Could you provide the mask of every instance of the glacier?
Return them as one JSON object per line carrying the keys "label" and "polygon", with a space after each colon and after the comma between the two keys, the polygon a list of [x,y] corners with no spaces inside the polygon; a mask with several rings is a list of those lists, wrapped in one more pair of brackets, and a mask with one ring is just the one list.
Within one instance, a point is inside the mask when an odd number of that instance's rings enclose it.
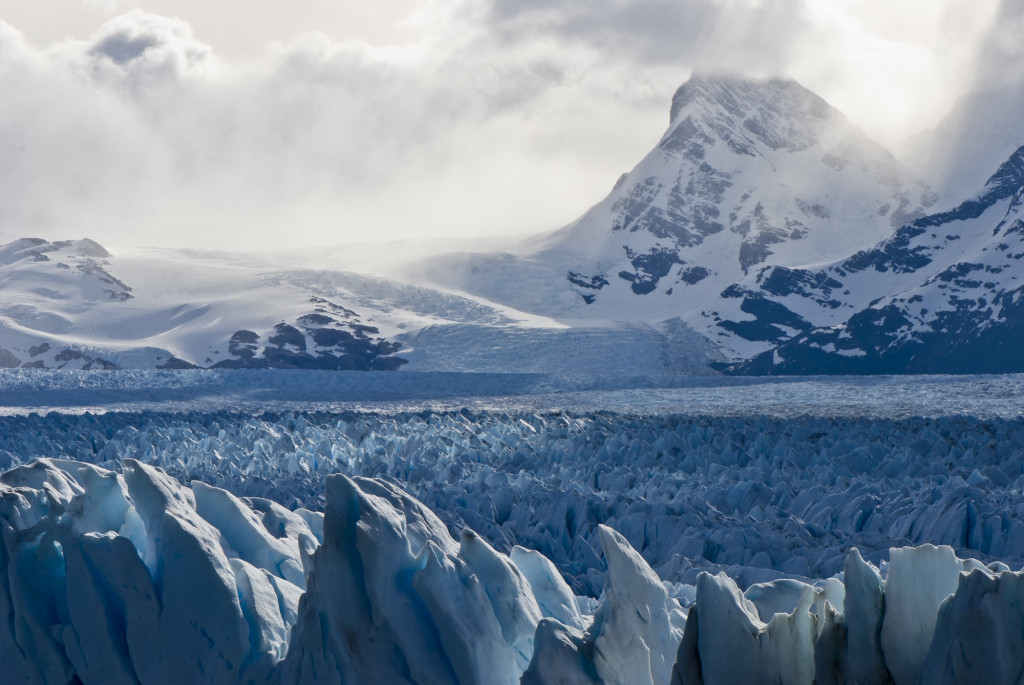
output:
{"label": "glacier", "polygon": [[[65,373],[52,377],[56,390],[40,390],[19,372],[0,376],[0,386],[18,400],[67,393],[76,404],[82,396],[131,398],[121,411],[40,414],[32,404],[0,419],[0,469],[42,457],[75,459],[117,470],[127,457],[162,468],[181,482],[201,481],[239,495],[272,499],[287,508],[323,509],[326,479],[333,473],[387,479],[436,510],[454,536],[468,526],[503,553],[518,545],[543,552],[577,593],[597,597],[603,584],[599,524],[617,529],[664,579],[693,586],[700,571],[725,571],[748,583],[780,577],[828,577],[842,570],[846,552],[855,545],[877,565],[891,545],[945,544],[962,555],[1024,563],[1024,507],[1013,493],[1023,490],[1024,424],[1018,414],[1022,386],[1019,377],[751,381],[740,379],[695,382],[691,387],[576,392],[432,403],[417,399],[433,376],[414,383],[405,399],[378,402],[374,411],[322,401],[345,388],[334,373],[321,389],[304,373],[279,372],[263,391],[252,372],[215,372],[225,383],[220,396],[211,387],[183,385],[190,372]],[[252,403],[272,395],[288,406],[293,382],[308,400],[303,411],[266,410],[235,404],[240,392]],[[404,374],[380,374],[390,383]]]}
{"label": "glacier", "polygon": [[817,683],[1013,682],[1020,671],[1024,553],[1024,386],[1020,376],[820,378],[693,378],[652,388],[624,378],[558,378],[542,374],[445,374],[275,371],[176,371],[48,372],[18,369],[0,373],[0,653],[5,683],[531,683]]}
{"label": "glacier", "polygon": [[614,684],[821,683],[1014,682],[1024,665],[1020,602],[1024,576],[1002,563],[959,558],[951,548],[928,545],[892,549],[878,567],[851,549],[840,574],[813,581],[781,579],[753,584],[743,592],[730,574],[700,572],[687,599],[679,600],[624,536],[604,524],[597,528],[606,574],[599,600],[575,597],[543,554],[517,546],[507,556],[467,528],[455,538],[434,511],[385,480],[333,474],[325,480],[324,511],[290,510],[264,498],[242,497],[200,482],[184,485],[157,468],[129,458],[115,471],[73,460],[39,459],[0,474],[0,640],[5,683],[40,683],[226,683],[601,683]]}

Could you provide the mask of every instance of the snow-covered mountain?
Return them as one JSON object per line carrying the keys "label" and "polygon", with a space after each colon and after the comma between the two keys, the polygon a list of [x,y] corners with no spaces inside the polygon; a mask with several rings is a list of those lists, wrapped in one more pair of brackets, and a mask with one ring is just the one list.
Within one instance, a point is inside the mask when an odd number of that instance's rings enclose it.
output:
{"label": "snow-covered mountain", "polygon": [[391,370],[406,367],[417,370],[629,374],[654,376],[707,373],[708,343],[684,327],[665,325],[574,327],[459,293],[346,270],[353,259],[325,250],[279,255],[160,249],[107,249],[92,240],[49,242],[35,237],[0,246],[0,367],[79,369],[146,368],[269,368]]}
{"label": "snow-covered mountain", "polygon": [[891,238],[844,260],[813,270],[767,270],[759,275],[760,290],[774,296],[770,301],[755,293],[752,300],[771,303],[754,312],[755,318],[742,324],[754,328],[770,328],[799,322],[806,330],[734,369],[748,373],[959,373],[1024,371],[1020,345],[1024,328],[1024,146],[999,168],[980,192],[951,210],[924,217],[899,229]]}
{"label": "snow-covered mountain", "polygon": [[[400,346],[389,339],[394,325],[378,312],[358,313],[347,306],[351,298],[328,298],[314,293],[298,272],[274,272],[225,255],[164,251],[136,251],[117,258],[93,240],[49,242],[41,239],[22,239],[0,247],[0,366],[11,367],[106,369],[114,368],[265,367],[368,369],[393,369],[405,362],[395,354]],[[382,334],[377,321],[391,329]]]}
{"label": "snow-covered mountain", "polygon": [[[989,181],[965,193],[962,186],[1024,130],[1008,116],[1014,94],[967,97],[936,131],[919,139],[919,158],[944,161],[929,176],[943,188],[942,211],[923,214],[939,197],[819,98],[791,81],[752,82],[733,79],[694,78],[675,93],[669,129],[655,149],[618,183],[610,195],[573,224],[506,255],[452,256],[431,275],[468,291],[562,320],[674,321],[706,336],[739,373],[957,373],[1021,371],[1024,363],[1015,343],[1024,333],[1024,311],[1021,306],[1024,158],[1022,149],[991,164]],[[971,113],[979,114],[977,125],[970,126]]]}
{"label": "snow-covered mountain", "polygon": [[632,171],[622,177],[609,195],[573,224],[504,255],[453,255],[433,262],[423,272],[434,280],[496,301],[563,320],[654,321],[678,318],[720,343],[728,356],[745,356],[767,348],[768,341],[753,341],[717,325],[716,315],[735,303],[721,293],[765,265],[798,266],[841,258],[888,236],[895,228],[921,215],[934,201],[934,195],[882,147],[871,141],[837,110],[794,81],[695,77],[675,92],[668,129],[656,147]]}
{"label": "snow-covered mountain", "polygon": [[[793,81],[697,76],[679,88],[672,101],[669,127],[655,148],[599,203],[566,228],[521,243],[511,250],[456,253],[417,259],[402,269],[391,263],[388,276],[361,274],[338,252],[261,256],[192,250],[109,250],[90,240],[55,242],[26,238],[0,248],[0,366],[58,368],[286,368],[471,371],[660,376],[707,373],[716,365],[747,373],[981,371],[1022,369],[1008,345],[1017,330],[1017,248],[1022,163],[1020,151],[999,169],[980,193],[951,210],[932,214],[937,196],[887,151],[873,142],[826,102]],[[932,174],[952,194],[945,177],[967,174],[1016,133],[996,117],[983,147],[948,174]],[[986,99],[967,100],[938,131],[953,130]],[[935,159],[961,148],[930,143]]]}

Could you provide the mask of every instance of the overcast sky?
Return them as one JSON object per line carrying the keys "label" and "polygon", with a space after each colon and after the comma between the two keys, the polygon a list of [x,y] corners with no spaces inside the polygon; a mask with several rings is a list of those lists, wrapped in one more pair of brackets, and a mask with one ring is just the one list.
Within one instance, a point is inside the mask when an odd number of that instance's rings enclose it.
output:
{"label": "overcast sky", "polygon": [[522,234],[560,227],[605,196],[620,173],[632,167],[655,143],[667,125],[670,95],[695,70],[793,77],[837,106],[879,141],[890,146],[939,120],[960,93],[979,85],[979,74],[1019,78],[1021,11],[995,0],[345,0],[0,0],[0,243],[31,234],[53,239],[86,236],[114,245],[279,246],[347,242],[353,240]]}

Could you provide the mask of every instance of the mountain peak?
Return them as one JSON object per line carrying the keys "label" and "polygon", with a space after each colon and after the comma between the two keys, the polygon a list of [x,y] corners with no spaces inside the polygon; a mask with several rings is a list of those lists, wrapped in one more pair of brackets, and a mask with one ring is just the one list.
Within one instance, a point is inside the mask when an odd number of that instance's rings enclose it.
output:
{"label": "mountain peak", "polygon": [[0,264],[8,264],[23,260],[36,261],[45,261],[49,259],[46,254],[64,251],[84,257],[89,257],[102,259],[109,258],[110,254],[102,245],[88,238],[84,238],[77,240],[48,241],[41,238],[22,238],[0,246]]}
{"label": "mountain peak", "polygon": [[[670,114],[670,129],[665,139],[691,134],[695,127],[729,142],[736,133],[768,146],[772,150],[798,151],[814,145],[828,129],[837,124],[851,127],[844,116],[820,97],[791,79],[755,80],[732,76],[714,76],[698,75],[683,84],[674,94]],[[740,144],[736,152],[749,152],[749,146]]]}
{"label": "mountain peak", "polygon": [[778,96],[794,89],[804,89],[797,82],[790,79],[775,79],[759,80],[732,75],[696,74],[678,88],[673,96],[669,121],[674,122],[682,110],[692,103],[698,101],[714,103],[735,114],[742,114],[743,109],[742,103],[755,99],[760,99],[771,94]]}

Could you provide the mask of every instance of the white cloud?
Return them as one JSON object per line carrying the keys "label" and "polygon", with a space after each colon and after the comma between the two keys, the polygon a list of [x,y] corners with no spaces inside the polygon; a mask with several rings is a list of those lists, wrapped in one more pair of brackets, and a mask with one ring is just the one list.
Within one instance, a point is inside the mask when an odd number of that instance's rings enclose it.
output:
{"label": "white cloud", "polygon": [[[654,144],[666,123],[670,96],[693,68],[795,77],[853,115],[871,133],[894,139],[932,120],[973,77],[985,33],[994,23],[996,0],[701,0],[596,0],[588,4],[557,0],[435,0],[401,3],[403,11],[364,10],[373,41],[348,38],[325,16],[357,18],[350,4],[318,0],[313,30],[295,37],[296,19],[272,31],[280,4],[259,0],[243,9],[258,35],[278,41],[246,58],[235,45],[228,53],[196,27],[218,25],[202,3],[182,2],[184,20],[136,10],[107,19],[88,39],[67,39],[41,48],[0,22],[0,155],[0,241],[38,232],[51,237],[89,235],[112,243],[250,245],[331,242],[376,237],[482,235],[552,229],[579,215]],[[141,7],[129,1],[91,6],[92,13]]]}
{"label": "white cloud", "polygon": [[1020,40],[1024,32],[1024,4],[1014,0],[1004,0],[999,7],[998,13],[994,13],[987,32],[981,41],[981,50],[976,61],[976,83],[979,90],[1008,88],[1021,89],[1024,84],[1024,41]]}
{"label": "white cloud", "polygon": [[88,234],[113,242],[160,243],[268,244],[284,240],[301,243],[425,235],[484,235],[549,228],[570,220],[610,186],[618,172],[658,135],[661,122],[645,122],[641,134],[628,129],[601,149],[592,142],[621,121],[636,121],[636,104],[618,101],[620,91],[542,54],[512,60],[500,51],[474,55],[482,44],[471,36],[446,52],[425,47],[431,41],[384,49],[312,33],[272,47],[260,59],[224,63],[182,21],[134,11],[110,20],[87,40],[68,40],[47,49],[35,49],[8,28],[0,45],[0,90],[12,94],[0,115],[0,149],[20,150],[0,172],[0,238],[7,240],[32,232],[66,236]]}

